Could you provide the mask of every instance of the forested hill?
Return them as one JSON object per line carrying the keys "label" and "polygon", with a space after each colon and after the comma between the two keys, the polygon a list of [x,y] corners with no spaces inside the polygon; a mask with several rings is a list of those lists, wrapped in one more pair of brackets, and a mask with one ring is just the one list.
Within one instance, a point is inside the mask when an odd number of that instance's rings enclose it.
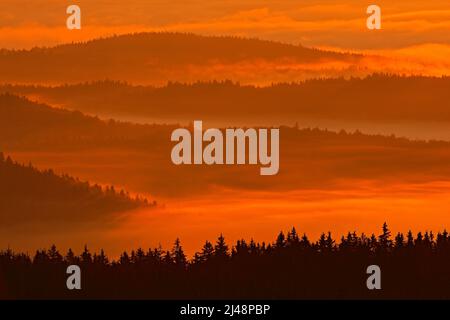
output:
{"label": "forested hill", "polygon": [[4,147],[14,147],[19,146],[31,149],[56,146],[68,148],[75,148],[79,146],[98,146],[101,142],[104,146],[114,142],[114,146],[123,145],[128,145],[133,142],[139,141],[143,143],[150,143],[160,136],[168,136],[171,127],[162,125],[138,125],[111,120],[104,121],[96,117],[88,116],[78,111],[71,111],[50,107],[49,105],[33,102],[25,98],[9,94],[2,94],[0,98],[0,144]]}
{"label": "forested hill", "polygon": [[31,165],[22,165],[14,161],[0,152],[0,229],[7,228],[12,225],[32,223],[36,226],[43,224],[49,227],[55,224],[69,226],[73,224],[91,222],[95,223],[101,221],[106,222],[115,216],[112,214],[150,205],[146,199],[131,196],[123,190],[117,191],[112,186],[104,187],[83,182],[67,175],[57,175],[52,170],[40,171]]}
{"label": "forested hill", "polygon": [[197,82],[192,84],[170,83],[163,87],[143,86],[134,86],[123,82],[103,81],[50,87],[44,86],[18,86],[6,85],[0,86],[0,92],[9,92],[36,98],[52,105],[60,105],[72,110],[77,110],[91,114],[127,119],[153,119],[160,122],[177,116],[177,121],[185,122],[196,118],[204,120],[234,122],[238,119],[249,124],[260,119],[271,119],[272,124],[280,123],[289,124],[306,119],[333,119],[337,121],[366,121],[372,123],[409,122],[435,122],[450,121],[450,113],[446,101],[450,101],[450,77],[407,77],[378,74],[366,78],[310,80],[302,83],[281,83],[266,87],[257,87],[226,81]]}
{"label": "forested hill", "polygon": [[[107,79],[118,79],[141,82],[159,81],[170,78],[175,80],[193,66],[201,67],[207,65],[235,64],[247,61],[275,61],[286,60],[302,63],[319,62],[323,60],[344,61],[350,61],[357,59],[357,55],[344,54],[305,48],[301,46],[292,45],[262,40],[212,36],[208,37],[190,34],[172,33],[142,33],[110,37],[110,38],[93,40],[85,43],[75,43],[46,48],[36,48],[29,50],[0,50],[0,81],[9,82],[48,83],[74,82]],[[177,73],[182,68],[182,73]]]}
{"label": "forested hill", "polygon": [[[345,179],[362,179],[369,180],[395,177],[402,181],[422,181],[426,178],[438,181],[447,181],[450,170],[450,143],[442,141],[418,141],[387,135],[370,135],[357,131],[351,132],[280,126],[280,173],[266,180],[260,179],[257,166],[197,166],[194,171],[191,166],[175,166],[169,158],[174,144],[170,139],[171,131],[183,125],[150,125],[105,121],[76,112],[52,108],[47,105],[36,104],[25,99],[7,95],[0,98],[0,142],[3,149],[27,164],[29,160],[43,168],[53,168],[59,172],[67,172],[91,181],[99,181],[123,186],[134,191],[163,196],[205,191],[205,186],[218,186],[257,189],[292,190],[300,188],[314,188],[339,182]],[[210,123],[205,120],[205,127]]]}

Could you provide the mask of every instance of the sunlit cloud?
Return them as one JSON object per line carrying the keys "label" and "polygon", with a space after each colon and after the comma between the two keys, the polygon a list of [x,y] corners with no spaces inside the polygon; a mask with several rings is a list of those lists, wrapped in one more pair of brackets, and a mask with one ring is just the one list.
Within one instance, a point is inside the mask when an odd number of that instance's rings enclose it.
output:
{"label": "sunlit cloud", "polygon": [[398,48],[426,43],[450,43],[450,3],[443,1],[435,1],[431,4],[415,1],[404,3],[380,2],[382,9],[382,31],[370,32],[365,27],[367,3],[358,0],[338,1],[267,1],[263,2],[250,0],[234,3],[218,0],[205,2],[201,0],[188,2],[175,1],[168,4],[163,1],[149,1],[132,0],[126,4],[112,4],[107,1],[80,1],[83,11],[83,30],[71,32],[65,30],[65,6],[69,2],[57,0],[46,0],[47,5],[38,5],[20,0],[20,6],[14,1],[6,0],[1,4],[0,23],[0,40],[4,48],[29,48],[34,46],[49,45],[65,42],[86,40],[102,36],[147,31],[168,31],[191,32],[202,34],[224,34],[258,38],[312,46],[332,46],[350,49],[375,49]]}

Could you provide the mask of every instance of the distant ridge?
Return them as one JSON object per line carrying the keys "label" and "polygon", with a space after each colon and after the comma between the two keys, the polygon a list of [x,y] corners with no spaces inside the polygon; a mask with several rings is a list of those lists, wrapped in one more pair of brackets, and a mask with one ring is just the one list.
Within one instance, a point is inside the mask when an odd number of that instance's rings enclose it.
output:
{"label": "distant ridge", "polygon": [[75,149],[80,146],[87,147],[96,147],[100,143],[107,145],[111,144],[124,146],[129,145],[131,141],[137,140],[151,143],[156,137],[168,135],[172,127],[163,125],[156,126],[148,125],[140,125],[112,120],[105,121],[95,117],[86,115],[79,111],[71,111],[59,108],[54,108],[46,104],[31,101],[24,97],[7,93],[0,95],[0,144],[4,147],[22,146],[29,150],[39,149],[45,147],[56,147],[70,149]]}
{"label": "distant ridge", "polygon": [[327,61],[356,61],[359,56],[307,48],[300,46],[262,40],[232,37],[204,36],[176,33],[140,33],[93,40],[87,42],[67,44],[44,48],[37,47],[29,50],[0,50],[0,81],[16,83],[38,83],[57,84],[109,79],[124,80],[141,83],[158,83],[170,80],[201,80],[211,76],[211,72],[223,73],[216,68],[241,64],[277,63],[281,61],[306,64]]}
{"label": "distant ridge", "polygon": [[[290,190],[327,187],[339,184],[343,181],[389,179],[396,177],[402,181],[420,182],[425,180],[447,181],[450,170],[450,142],[411,140],[390,135],[370,135],[357,131],[332,131],[315,128],[280,126],[280,156],[282,160],[279,174],[270,178],[270,183],[260,178],[257,168],[245,166],[198,166],[194,168],[187,166],[176,166],[169,160],[173,144],[170,140],[171,132],[180,125],[155,124],[147,125],[102,120],[75,112],[53,108],[10,95],[0,95],[0,138],[7,137],[0,144],[4,150],[25,162],[31,161],[45,168],[53,168],[81,176],[90,181],[101,181],[125,186],[129,189],[159,197],[194,194],[214,187],[283,190]],[[81,162],[88,167],[86,171],[75,168],[69,164]],[[108,170],[104,168],[121,168],[121,170]]]}
{"label": "distant ridge", "polygon": [[60,105],[70,109],[105,117],[153,119],[161,123],[165,119],[176,118],[176,121],[187,122],[193,119],[234,121],[241,120],[250,124],[257,118],[271,119],[274,123],[291,123],[308,118],[360,121],[381,122],[429,121],[439,122],[450,121],[450,113],[446,101],[450,101],[450,77],[406,77],[381,74],[376,74],[365,78],[309,80],[301,83],[280,83],[265,87],[244,86],[232,81],[221,81],[199,82],[188,84],[169,82],[165,87],[135,86],[123,82],[111,81],[103,81],[53,87],[0,85],[0,92],[8,92],[33,97],[53,105]]}
{"label": "distant ridge", "polygon": [[[40,138],[44,139],[42,146],[48,145],[53,146],[46,139],[54,137],[64,143],[77,137],[83,140],[93,139],[98,142],[105,138],[119,144],[125,140],[135,141],[142,140],[149,142],[161,141],[170,142],[167,138],[174,129],[182,126],[176,123],[164,124],[142,124],[124,121],[118,121],[113,119],[105,120],[85,114],[81,111],[55,108],[48,104],[32,101],[25,97],[9,93],[0,92],[0,143],[5,144],[19,144],[28,142],[39,143]],[[354,132],[342,130],[338,131],[306,127],[302,128],[289,126],[281,126],[282,129],[292,133],[292,136],[313,134],[312,136],[334,140],[336,138],[347,140],[354,136],[367,139],[367,143],[378,141],[389,144],[411,144],[419,146],[427,145],[428,143],[449,145],[450,142],[437,140],[428,141],[398,137],[392,134],[365,134],[358,130]],[[106,90],[113,90],[115,85],[122,90],[142,90],[157,91],[162,89],[129,86],[124,84],[108,82],[94,84],[84,84],[77,86],[69,86],[52,88],[34,87],[38,90],[62,90],[63,94],[71,90],[90,90],[90,86],[104,86]],[[174,84],[173,90],[196,90],[211,86],[221,89],[223,84],[206,84],[191,85]],[[261,88],[243,87],[229,83],[231,89],[266,90]],[[292,86],[287,84],[274,87],[268,90],[286,90]],[[32,87],[19,87],[19,91],[35,90]],[[131,146],[126,142],[124,146]],[[292,88],[298,88],[296,84]]]}
{"label": "distant ridge", "polygon": [[[74,50],[79,54],[92,54],[94,50],[99,50],[97,54],[106,55],[130,53],[139,56],[152,56],[170,62],[194,62],[203,63],[205,58],[218,58],[226,60],[241,60],[247,58],[276,58],[280,56],[314,60],[318,58],[343,57],[350,55],[356,57],[360,54],[349,54],[313,48],[307,48],[303,46],[261,39],[231,36],[208,36],[189,33],[155,32],[127,34],[95,39],[83,42],[76,42],[47,47],[37,47],[27,50],[1,49],[1,55],[7,57],[13,55],[23,56],[53,54],[70,55],[70,51]],[[109,50],[120,46],[120,52],[110,52]]]}
{"label": "distant ridge", "polygon": [[50,226],[55,223],[66,223],[67,225],[90,221],[95,222],[108,220],[112,214],[149,205],[146,199],[130,197],[124,190],[117,191],[111,186],[104,188],[81,181],[67,175],[57,175],[51,170],[40,171],[31,165],[23,165],[15,162],[9,157],[0,152],[0,229],[12,225],[32,222],[38,225],[42,222]]}

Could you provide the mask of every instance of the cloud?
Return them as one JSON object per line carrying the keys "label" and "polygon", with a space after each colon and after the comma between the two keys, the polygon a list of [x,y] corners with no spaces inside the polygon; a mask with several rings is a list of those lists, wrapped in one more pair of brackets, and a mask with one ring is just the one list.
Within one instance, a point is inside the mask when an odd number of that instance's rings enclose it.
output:
{"label": "cloud", "polygon": [[441,42],[450,43],[450,3],[438,0],[424,4],[420,1],[410,1],[406,3],[396,3],[381,1],[383,30],[379,32],[369,32],[365,27],[367,3],[357,0],[348,0],[344,2],[335,0],[295,1],[266,1],[246,0],[238,3],[220,0],[174,1],[169,4],[164,1],[129,0],[126,4],[100,0],[94,2],[81,0],[84,31],[77,33],[64,32],[65,8],[67,1],[53,0],[46,0],[43,4],[21,0],[4,0],[0,5],[0,38],[3,47],[27,48],[35,46],[90,39],[95,37],[141,31],[171,31],[194,32],[204,34],[228,34],[261,38],[293,43],[302,43],[309,46],[334,46],[357,49],[402,47],[426,43]]}

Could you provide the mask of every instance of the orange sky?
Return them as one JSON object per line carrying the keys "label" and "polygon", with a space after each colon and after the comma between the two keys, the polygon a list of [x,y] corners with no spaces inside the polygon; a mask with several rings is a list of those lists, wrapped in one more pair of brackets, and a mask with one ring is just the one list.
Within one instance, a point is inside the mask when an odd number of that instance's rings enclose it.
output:
{"label": "orange sky", "polygon": [[223,189],[215,192],[207,197],[200,196],[180,199],[160,200],[161,206],[156,209],[147,209],[129,213],[113,228],[109,227],[95,226],[79,229],[52,229],[40,234],[32,229],[12,229],[5,232],[5,237],[0,239],[0,247],[10,247],[15,250],[30,250],[47,247],[56,242],[59,248],[66,250],[70,247],[80,253],[85,243],[93,250],[104,248],[111,257],[117,257],[124,249],[157,247],[161,245],[164,249],[170,248],[177,237],[181,239],[183,247],[190,257],[201,248],[205,240],[214,241],[220,232],[224,234],[229,245],[242,238],[249,240],[272,242],[279,231],[288,232],[294,225],[300,234],[307,233],[311,240],[316,240],[322,232],[330,230],[337,240],[349,231],[353,232],[379,235],[383,222],[387,221],[394,235],[397,231],[406,232],[410,229],[414,232],[429,230],[442,231],[450,225],[450,183],[437,181],[421,184],[397,184],[387,185],[383,188],[364,181],[354,181],[354,189],[338,190],[307,190],[277,193],[265,192],[236,191]]}
{"label": "orange sky", "polygon": [[[275,1],[248,0],[240,1],[214,0],[165,1],[161,0],[131,0],[126,2],[106,0],[2,0],[0,4],[0,47],[19,48],[82,40],[118,33],[124,33],[140,31],[171,31],[192,32],[202,34],[229,34],[256,37],[292,43],[301,43],[307,46],[327,46],[351,49],[379,49],[408,47],[429,43],[450,44],[450,2],[446,0],[376,1],[382,8],[382,31],[368,31],[365,26],[367,1],[355,0],[293,0]],[[79,31],[69,31],[65,29],[66,7],[75,3],[81,5],[83,30]]]}

